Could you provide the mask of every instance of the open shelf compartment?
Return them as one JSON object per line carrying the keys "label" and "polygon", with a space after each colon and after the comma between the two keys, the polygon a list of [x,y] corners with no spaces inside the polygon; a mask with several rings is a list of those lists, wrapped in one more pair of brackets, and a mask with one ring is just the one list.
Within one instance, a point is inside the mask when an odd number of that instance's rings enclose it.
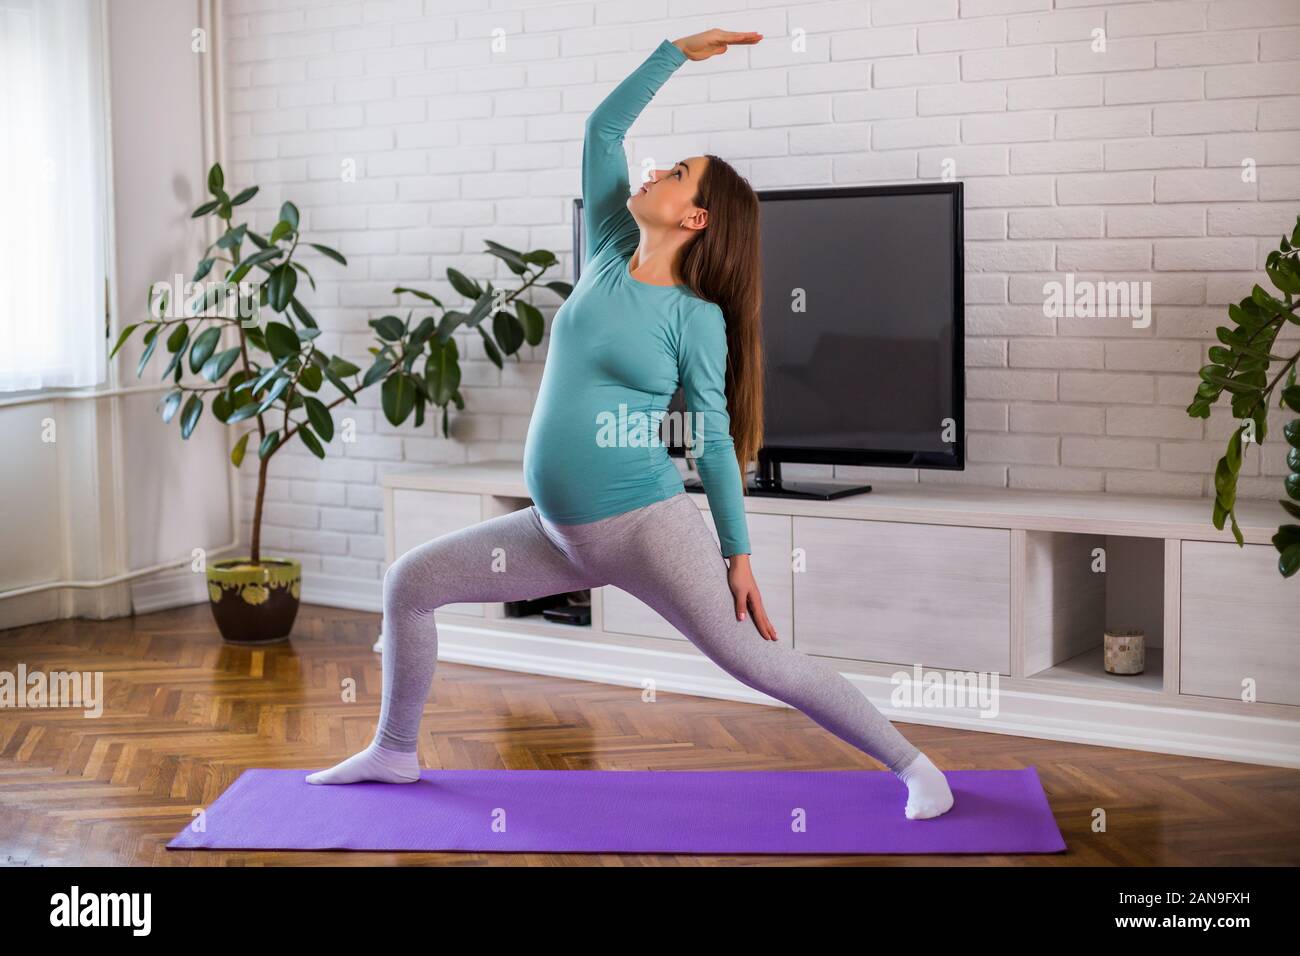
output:
{"label": "open shelf compartment", "polygon": [[[1024,676],[1029,679],[1161,694],[1164,689],[1164,539],[1066,532],[1027,531],[1025,542],[1024,615]],[[1145,635],[1145,670],[1137,675],[1111,674],[1103,668],[1104,633],[1106,629],[1141,629]]]}

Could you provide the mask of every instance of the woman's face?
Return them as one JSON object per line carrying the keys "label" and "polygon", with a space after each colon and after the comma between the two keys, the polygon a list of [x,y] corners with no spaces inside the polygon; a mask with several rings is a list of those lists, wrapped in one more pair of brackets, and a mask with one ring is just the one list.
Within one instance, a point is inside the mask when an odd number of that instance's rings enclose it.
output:
{"label": "woman's face", "polygon": [[707,220],[707,211],[695,205],[693,199],[698,193],[700,181],[709,161],[706,156],[693,156],[678,162],[670,167],[652,169],[647,180],[628,198],[628,209],[639,224],[652,227],[670,227],[703,228]]}

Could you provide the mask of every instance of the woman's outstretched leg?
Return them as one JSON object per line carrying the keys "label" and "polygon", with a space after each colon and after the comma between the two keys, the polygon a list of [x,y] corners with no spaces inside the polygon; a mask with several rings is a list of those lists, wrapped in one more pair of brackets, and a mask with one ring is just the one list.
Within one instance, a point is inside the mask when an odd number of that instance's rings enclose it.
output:
{"label": "woman's outstretched leg", "polygon": [[635,535],[600,557],[608,581],[634,595],[662,615],[716,663],[738,680],[794,707],[830,731],[886,765],[907,785],[909,795],[905,810],[909,819],[936,816],[949,810],[954,799],[942,773],[841,673],[824,661],[793,649],[786,640],[774,642],[763,639],[750,618],[737,621],[725,562],[696,505],[685,494],[669,502],[653,520],[642,521]]}
{"label": "woman's outstretched leg", "polygon": [[438,644],[434,610],[450,603],[525,600],[597,585],[547,535],[533,506],[437,537],[407,552],[389,567],[383,583],[383,692],[380,717],[373,740],[365,749],[333,767],[307,776],[309,783],[414,782],[419,776],[417,745],[421,717],[436,668]]}

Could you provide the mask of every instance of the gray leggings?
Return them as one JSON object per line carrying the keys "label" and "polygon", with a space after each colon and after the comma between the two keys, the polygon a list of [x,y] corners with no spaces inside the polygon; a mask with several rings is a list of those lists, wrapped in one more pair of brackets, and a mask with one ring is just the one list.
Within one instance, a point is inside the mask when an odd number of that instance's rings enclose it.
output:
{"label": "gray leggings", "polygon": [[375,742],[388,749],[413,753],[436,664],[437,644],[434,609],[449,603],[522,600],[610,584],[630,593],[655,610],[720,667],[741,682],[802,711],[820,725],[897,772],[920,753],[852,683],[827,663],[791,648],[787,634],[774,642],[762,638],[748,612],[744,621],[737,620],[724,557],[689,493],[683,493],[613,516],[582,524],[551,524],[532,506],[435,538],[407,552],[391,565],[384,579],[383,698]]}

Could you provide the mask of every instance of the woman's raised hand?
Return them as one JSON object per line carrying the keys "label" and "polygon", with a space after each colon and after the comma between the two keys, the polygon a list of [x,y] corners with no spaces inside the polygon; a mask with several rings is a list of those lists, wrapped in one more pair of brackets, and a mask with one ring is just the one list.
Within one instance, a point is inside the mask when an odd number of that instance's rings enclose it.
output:
{"label": "woman's raised hand", "polygon": [[762,40],[762,34],[755,32],[739,32],[727,31],[715,28],[672,41],[690,60],[699,61],[724,52],[730,44],[744,45],[752,45]]}

